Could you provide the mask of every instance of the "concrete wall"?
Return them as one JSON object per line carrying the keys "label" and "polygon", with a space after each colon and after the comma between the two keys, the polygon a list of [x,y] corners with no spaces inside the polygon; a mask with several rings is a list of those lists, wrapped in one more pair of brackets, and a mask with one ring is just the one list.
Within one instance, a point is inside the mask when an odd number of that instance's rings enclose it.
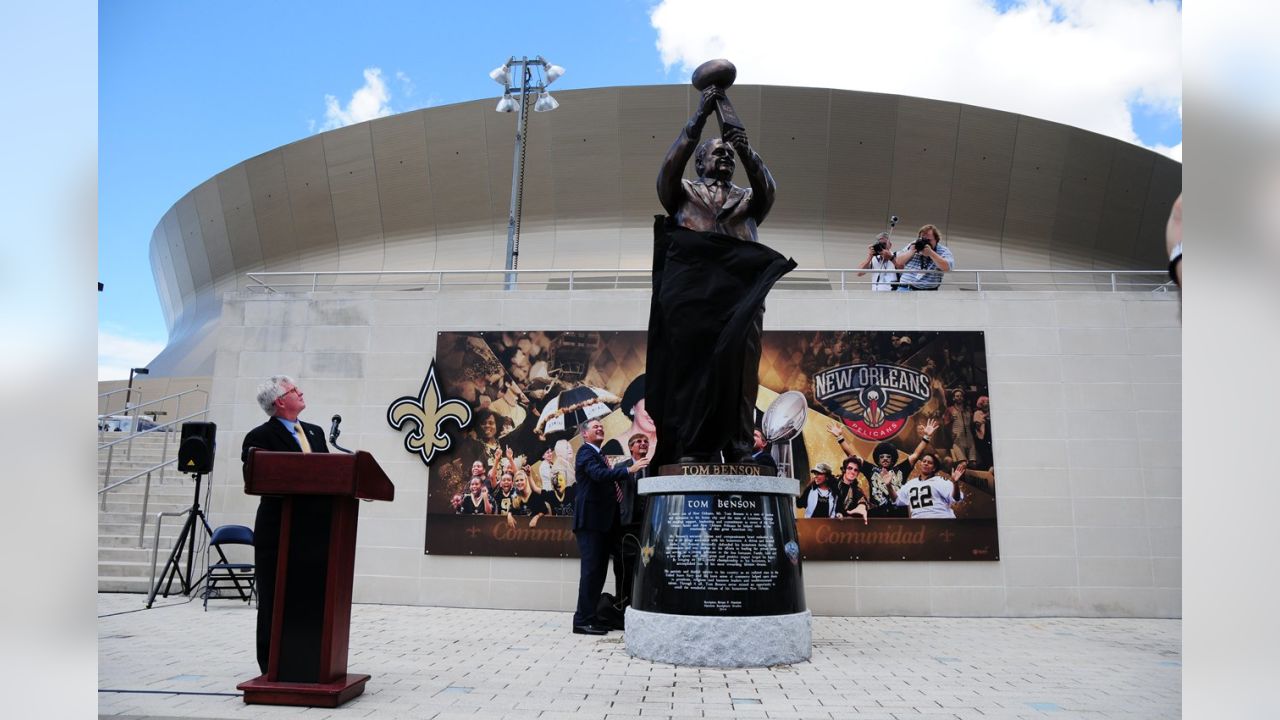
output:
{"label": "concrete wall", "polygon": [[[884,294],[777,290],[770,296],[766,329],[985,330],[999,483],[1000,562],[806,562],[804,572],[810,609],[825,615],[1056,616],[1180,617],[1181,610],[1181,332],[1175,295],[1136,293],[1018,292]],[[571,610],[576,596],[577,560],[426,556],[423,551],[427,470],[384,419],[390,401],[418,390],[435,348],[436,331],[472,329],[642,329],[648,316],[648,292],[480,292],[396,297],[389,293],[305,296],[227,295],[223,305],[212,389],[212,418],[219,426],[212,522],[252,524],[257,499],[243,494],[238,452],[245,433],[265,419],[253,399],[256,385],[269,373],[291,373],[306,390],[309,420],[325,426],[335,411],[344,417],[343,445],[373,452],[398,488],[396,502],[362,504],[354,594],[358,602]]]}

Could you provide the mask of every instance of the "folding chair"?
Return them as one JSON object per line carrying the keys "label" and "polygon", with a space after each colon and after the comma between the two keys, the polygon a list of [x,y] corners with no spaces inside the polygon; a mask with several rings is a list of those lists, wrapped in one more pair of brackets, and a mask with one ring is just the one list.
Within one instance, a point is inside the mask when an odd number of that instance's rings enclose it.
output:
{"label": "folding chair", "polygon": [[[210,539],[207,551],[208,570],[203,595],[205,611],[211,596],[217,598],[222,597],[219,591],[220,587],[233,586],[240,599],[250,603],[256,597],[255,578],[255,568],[253,562],[230,562],[224,550],[224,546],[239,545],[253,547],[254,541],[253,532],[250,528],[240,525],[224,525],[215,529]],[[215,549],[221,561],[214,564],[211,557]]]}

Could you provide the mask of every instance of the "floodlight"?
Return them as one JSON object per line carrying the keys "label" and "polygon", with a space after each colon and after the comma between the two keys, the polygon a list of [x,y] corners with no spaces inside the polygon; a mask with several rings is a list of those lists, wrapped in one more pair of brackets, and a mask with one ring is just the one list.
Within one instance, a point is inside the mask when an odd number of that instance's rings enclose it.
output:
{"label": "floodlight", "polygon": [[513,55],[500,67],[490,73],[490,77],[504,86],[504,93],[494,109],[499,112],[519,112],[513,152],[513,173],[507,231],[506,274],[505,288],[514,291],[517,285],[518,241],[522,205],[520,201],[525,173],[525,149],[528,117],[524,114],[529,108],[526,100],[536,92],[537,97],[532,109],[536,112],[547,112],[557,108],[560,104],[546,92],[546,87],[564,74],[564,68],[550,63],[539,55],[534,57]]}
{"label": "floodlight", "polygon": [[517,103],[510,93],[505,93],[496,106],[494,111],[507,113],[514,112],[518,109]]}
{"label": "floodlight", "polygon": [[544,112],[556,109],[560,104],[544,90],[539,94],[534,106],[534,112]]}

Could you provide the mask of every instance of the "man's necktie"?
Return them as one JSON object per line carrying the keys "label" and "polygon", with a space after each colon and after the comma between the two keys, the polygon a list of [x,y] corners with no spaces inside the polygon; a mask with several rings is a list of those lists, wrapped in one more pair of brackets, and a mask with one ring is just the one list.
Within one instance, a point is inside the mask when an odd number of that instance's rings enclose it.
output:
{"label": "man's necktie", "polygon": [[[621,505],[623,501],[623,491],[620,483],[616,479],[614,482],[616,499],[619,505]],[[601,449],[595,448],[603,460],[605,458]],[[608,461],[606,459],[606,466]]]}
{"label": "man's necktie", "polygon": [[310,453],[312,450],[306,438],[305,433],[300,423],[294,423],[294,434],[300,446],[303,453]]}

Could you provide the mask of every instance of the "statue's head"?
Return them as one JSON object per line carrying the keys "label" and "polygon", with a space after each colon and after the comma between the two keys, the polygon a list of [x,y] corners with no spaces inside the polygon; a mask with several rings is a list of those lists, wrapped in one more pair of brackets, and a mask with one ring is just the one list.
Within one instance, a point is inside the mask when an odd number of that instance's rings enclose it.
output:
{"label": "statue's head", "polygon": [[733,147],[718,137],[714,137],[702,142],[696,149],[694,154],[695,170],[698,177],[729,181],[732,177],[736,166],[735,155]]}

